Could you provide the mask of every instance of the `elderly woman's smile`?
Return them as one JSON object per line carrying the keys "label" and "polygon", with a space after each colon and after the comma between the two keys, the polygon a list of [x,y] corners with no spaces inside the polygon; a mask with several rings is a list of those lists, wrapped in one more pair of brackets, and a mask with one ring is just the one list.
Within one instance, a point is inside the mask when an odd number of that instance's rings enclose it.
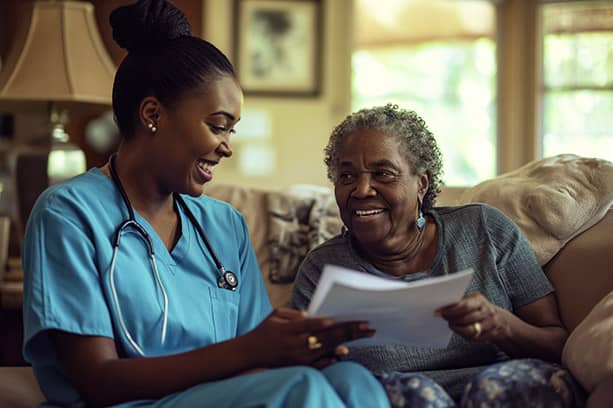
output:
{"label": "elderly woman's smile", "polygon": [[377,208],[373,209],[358,209],[354,210],[355,217],[356,216],[360,218],[367,218],[369,221],[374,217],[382,213],[382,212],[386,210],[382,208]]}
{"label": "elderly woman's smile", "polygon": [[384,208],[357,208],[351,210],[352,218],[352,224],[358,223],[362,223],[369,224],[381,221],[379,220],[387,214],[383,213],[387,210]]}

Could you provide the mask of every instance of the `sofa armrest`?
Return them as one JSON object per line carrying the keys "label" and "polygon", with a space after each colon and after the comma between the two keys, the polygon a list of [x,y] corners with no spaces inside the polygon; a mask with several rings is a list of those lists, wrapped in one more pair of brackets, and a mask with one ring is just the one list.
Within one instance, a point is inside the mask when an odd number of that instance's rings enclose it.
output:
{"label": "sofa armrest", "polygon": [[555,288],[562,320],[570,333],[580,323],[594,306],[607,294],[613,290],[613,209],[610,209],[602,220],[567,243],[545,267],[545,271]]}
{"label": "sofa armrest", "polygon": [[27,408],[36,407],[45,400],[41,392],[31,367],[0,367],[0,407],[7,408]]}

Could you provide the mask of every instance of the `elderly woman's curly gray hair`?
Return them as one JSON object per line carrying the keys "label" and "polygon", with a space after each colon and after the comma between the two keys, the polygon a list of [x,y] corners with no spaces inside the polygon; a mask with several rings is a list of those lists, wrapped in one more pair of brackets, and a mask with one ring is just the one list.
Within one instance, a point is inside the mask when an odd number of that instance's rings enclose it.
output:
{"label": "elderly woman's curly gray hair", "polygon": [[358,129],[380,129],[383,135],[397,138],[400,142],[406,159],[411,166],[414,175],[427,175],[429,182],[429,186],[423,200],[423,209],[427,210],[434,206],[441,182],[442,170],[442,155],[434,137],[428,128],[424,120],[413,111],[401,109],[396,105],[388,104],[388,105],[360,110],[350,115],[332,131],[328,144],[324,150],[325,154],[324,162],[327,166],[327,174],[332,183],[336,181],[339,169],[339,156],[346,136]]}

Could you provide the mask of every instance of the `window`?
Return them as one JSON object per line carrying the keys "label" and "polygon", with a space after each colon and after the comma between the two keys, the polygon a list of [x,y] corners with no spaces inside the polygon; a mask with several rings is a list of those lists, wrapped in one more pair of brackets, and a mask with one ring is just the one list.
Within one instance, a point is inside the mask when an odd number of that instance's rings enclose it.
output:
{"label": "window", "polygon": [[542,148],[545,157],[561,153],[573,153],[585,156],[604,158],[613,161],[613,3],[604,1],[584,1],[544,4],[542,11],[543,43],[543,95]]}
{"label": "window", "polygon": [[355,0],[355,48],[352,59],[352,110],[394,102],[403,108],[413,110],[422,116],[435,136],[442,151],[444,163],[444,180],[447,185],[471,185],[495,175],[496,169],[496,78],[495,5],[481,0],[452,1],[446,0],[376,0]]}

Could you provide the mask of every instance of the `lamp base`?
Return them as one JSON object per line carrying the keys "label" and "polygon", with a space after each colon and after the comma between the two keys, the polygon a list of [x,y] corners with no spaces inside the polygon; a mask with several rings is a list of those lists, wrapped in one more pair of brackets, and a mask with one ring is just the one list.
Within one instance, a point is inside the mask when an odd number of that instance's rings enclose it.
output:
{"label": "lamp base", "polygon": [[38,197],[49,185],[49,179],[47,175],[48,159],[49,149],[33,147],[20,147],[12,152],[11,162],[12,166],[12,177],[14,184],[15,198],[14,196],[15,210],[14,216],[16,223],[19,244],[21,244],[27,220],[32,209]]}
{"label": "lamp base", "polygon": [[51,150],[48,155],[47,162],[47,172],[49,184],[50,185],[66,180],[82,173],[86,170],[86,158],[84,152],[75,146],[68,143],[63,144],[53,144]]}
{"label": "lamp base", "polygon": [[15,195],[14,199],[15,207],[14,216],[18,233],[18,240],[21,246],[22,240],[28,218],[33,207],[40,194],[50,186],[73,177],[84,172],[86,168],[86,161],[84,153],[74,145],[67,143],[52,143],[51,148],[47,147],[23,146],[16,149],[11,153],[11,171]]}

